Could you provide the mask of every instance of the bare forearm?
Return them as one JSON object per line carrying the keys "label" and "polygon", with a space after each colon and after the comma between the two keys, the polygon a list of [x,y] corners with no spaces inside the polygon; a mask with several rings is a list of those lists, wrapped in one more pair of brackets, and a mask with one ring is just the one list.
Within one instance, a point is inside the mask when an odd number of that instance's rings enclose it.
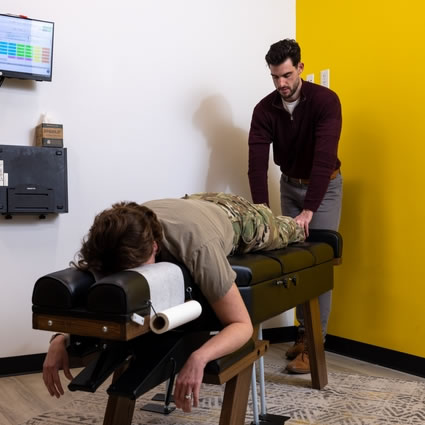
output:
{"label": "bare forearm", "polygon": [[232,323],[227,326],[217,334],[210,339],[201,347],[192,354],[192,355],[205,366],[208,362],[234,352],[246,343],[252,335],[253,329],[251,325],[246,323]]}

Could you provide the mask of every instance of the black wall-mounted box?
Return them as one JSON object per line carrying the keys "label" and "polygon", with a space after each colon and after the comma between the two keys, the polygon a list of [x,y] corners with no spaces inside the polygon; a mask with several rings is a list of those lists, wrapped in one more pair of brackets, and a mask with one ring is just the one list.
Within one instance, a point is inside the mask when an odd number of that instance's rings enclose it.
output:
{"label": "black wall-mounted box", "polygon": [[53,213],[68,213],[67,166],[67,148],[50,148],[26,146],[0,145],[0,213],[8,216],[18,214],[24,214],[43,215]]}

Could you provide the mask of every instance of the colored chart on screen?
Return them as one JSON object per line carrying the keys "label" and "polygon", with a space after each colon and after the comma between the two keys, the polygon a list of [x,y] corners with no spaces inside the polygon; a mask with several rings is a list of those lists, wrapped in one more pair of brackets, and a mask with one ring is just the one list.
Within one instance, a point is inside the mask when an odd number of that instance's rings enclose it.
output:
{"label": "colored chart on screen", "polygon": [[0,70],[15,72],[19,74],[29,74],[50,77],[51,73],[52,59],[53,35],[53,23],[26,19],[15,18],[4,15],[0,15]]}

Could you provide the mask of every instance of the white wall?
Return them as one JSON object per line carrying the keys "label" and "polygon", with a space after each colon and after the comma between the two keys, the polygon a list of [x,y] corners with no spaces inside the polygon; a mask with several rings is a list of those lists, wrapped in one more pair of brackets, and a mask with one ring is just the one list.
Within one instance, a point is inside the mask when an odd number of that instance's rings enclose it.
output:
{"label": "white wall", "polygon": [[[96,213],[118,200],[142,201],[163,197],[178,197],[196,191],[230,191],[250,198],[247,180],[247,138],[252,110],[257,101],[273,89],[264,58],[270,43],[295,34],[295,0],[269,0],[265,3],[254,0],[202,0],[82,1],[64,2],[52,0],[1,0],[0,13],[14,13],[55,22],[53,82],[6,80],[0,90],[0,144],[33,145],[34,129],[43,113],[47,112],[64,126],[64,142],[68,150],[69,212],[43,221],[30,217],[16,217],[7,221],[0,217],[1,306],[0,311],[0,357],[5,357],[44,352],[50,333],[31,330],[31,295],[35,280],[43,274],[67,267]],[[272,172],[272,207],[278,212],[278,174],[276,168]]]}

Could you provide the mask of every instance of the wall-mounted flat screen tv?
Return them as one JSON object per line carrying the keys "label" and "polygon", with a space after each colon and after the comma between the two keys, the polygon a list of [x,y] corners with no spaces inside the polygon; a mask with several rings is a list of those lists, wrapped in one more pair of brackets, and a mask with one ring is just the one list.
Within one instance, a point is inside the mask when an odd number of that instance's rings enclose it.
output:
{"label": "wall-mounted flat screen tv", "polygon": [[13,15],[0,14],[0,77],[27,79],[41,81],[51,81],[52,77],[54,27],[54,22],[44,21]]}

